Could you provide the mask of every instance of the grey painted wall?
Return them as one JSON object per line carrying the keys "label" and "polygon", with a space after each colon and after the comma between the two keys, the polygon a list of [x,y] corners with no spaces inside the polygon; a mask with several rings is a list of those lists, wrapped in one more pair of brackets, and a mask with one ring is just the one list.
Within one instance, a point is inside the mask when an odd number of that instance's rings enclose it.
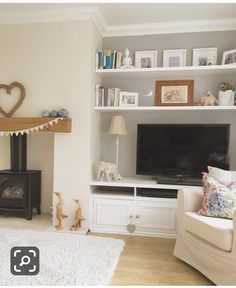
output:
{"label": "grey painted wall", "polygon": [[125,48],[129,48],[132,56],[134,60],[135,51],[150,50],[158,50],[158,66],[162,66],[162,54],[163,50],[174,49],[187,49],[187,65],[192,65],[192,49],[195,48],[218,47],[218,59],[217,63],[220,64],[222,59],[223,51],[231,50],[236,48],[236,31],[223,31],[221,32],[212,32],[190,33],[169,34],[157,35],[132,36],[118,37],[107,37],[103,39],[103,49],[109,48],[118,50],[124,53]]}
{"label": "grey painted wall", "polygon": [[[124,176],[134,176],[136,169],[136,149],[137,123],[227,123],[231,124],[230,154],[231,162],[231,168],[236,170],[236,154],[233,150],[236,144],[236,113],[232,112],[201,112],[203,111],[171,112],[164,111],[160,112],[127,112],[119,113],[125,117],[128,131],[128,135],[120,137],[120,173]],[[191,65],[192,61],[192,48],[218,47],[218,64],[222,63],[221,62],[223,51],[236,49],[236,31],[229,31],[225,32],[215,32],[193,33],[158,35],[132,36],[122,37],[111,37],[103,39],[103,49],[109,48],[124,51],[127,46],[130,50],[133,58],[135,50],[158,50],[158,66],[162,66],[162,51],[165,49],[187,49],[187,65]],[[122,79],[114,78],[110,79],[103,79],[103,83],[104,87],[118,87],[128,91],[139,92],[139,105],[154,105],[155,85],[157,78],[130,78]],[[206,76],[184,77],[184,79],[194,79],[194,97],[203,96],[209,88],[217,97],[217,84],[222,81],[232,80],[236,80],[236,75],[226,75],[218,76]],[[107,135],[107,130],[112,117],[115,113],[103,113],[102,117],[101,160],[115,162],[115,137]],[[149,91],[153,91],[153,96],[149,97],[144,97]],[[182,77],[177,77],[165,79],[166,80],[177,79],[181,80]]]}

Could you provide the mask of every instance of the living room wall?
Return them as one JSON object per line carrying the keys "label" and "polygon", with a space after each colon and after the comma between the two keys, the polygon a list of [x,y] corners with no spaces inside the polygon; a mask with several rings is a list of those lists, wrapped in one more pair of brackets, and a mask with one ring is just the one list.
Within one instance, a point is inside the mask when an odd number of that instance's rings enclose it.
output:
{"label": "living room wall", "polygon": [[[84,215],[88,220],[89,186],[91,167],[90,163],[91,135],[91,92],[94,88],[92,73],[94,74],[94,52],[101,43],[101,37],[93,23],[87,20],[80,21],[28,24],[0,25],[0,38],[4,41],[0,41],[0,67],[1,83],[21,82],[26,87],[26,99],[14,116],[40,116],[43,110],[57,110],[63,108],[67,108],[72,119],[72,134],[29,134],[28,148],[28,169],[37,169],[42,170],[42,212],[49,212],[52,201],[52,191],[63,193],[65,214],[69,216],[66,220],[66,225],[71,224],[76,207],[73,198],[80,198]],[[0,138],[0,169],[9,168],[9,138]]]}

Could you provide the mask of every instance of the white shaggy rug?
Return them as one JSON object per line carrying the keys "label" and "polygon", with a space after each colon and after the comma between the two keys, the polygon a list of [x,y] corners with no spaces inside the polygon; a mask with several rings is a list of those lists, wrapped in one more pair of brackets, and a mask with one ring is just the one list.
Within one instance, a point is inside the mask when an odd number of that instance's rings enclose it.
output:
{"label": "white shaggy rug", "polygon": [[[0,229],[0,285],[90,285],[108,285],[118,262],[120,254],[124,246],[124,241],[122,240],[107,238],[66,233],[33,231],[25,230]],[[38,275],[34,276],[15,276],[10,273],[10,249],[15,246],[35,246],[39,248],[40,252],[40,271]]]}

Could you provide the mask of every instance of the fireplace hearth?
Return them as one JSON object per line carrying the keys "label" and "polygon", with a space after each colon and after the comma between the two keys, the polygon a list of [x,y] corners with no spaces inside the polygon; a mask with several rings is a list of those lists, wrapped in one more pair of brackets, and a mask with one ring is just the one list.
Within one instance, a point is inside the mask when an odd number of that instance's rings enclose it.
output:
{"label": "fireplace hearth", "polygon": [[15,135],[11,136],[11,170],[4,170],[0,171],[0,214],[8,214],[12,213],[21,215],[23,214],[28,220],[32,220],[33,208],[37,209],[38,214],[41,214],[40,206],[41,198],[41,171],[35,170],[27,170],[27,135],[26,134],[22,135]]}

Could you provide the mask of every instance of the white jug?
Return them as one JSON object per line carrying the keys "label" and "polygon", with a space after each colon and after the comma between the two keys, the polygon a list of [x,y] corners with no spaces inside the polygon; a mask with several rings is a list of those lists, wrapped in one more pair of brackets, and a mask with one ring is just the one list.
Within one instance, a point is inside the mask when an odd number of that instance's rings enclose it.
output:
{"label": "white jug", "polygon": [[225,91],[219,91],[218,98],[219,107],[220,106],[233,106],[235,101],[234,100],[234,92],[232,90],[229,90]]}

